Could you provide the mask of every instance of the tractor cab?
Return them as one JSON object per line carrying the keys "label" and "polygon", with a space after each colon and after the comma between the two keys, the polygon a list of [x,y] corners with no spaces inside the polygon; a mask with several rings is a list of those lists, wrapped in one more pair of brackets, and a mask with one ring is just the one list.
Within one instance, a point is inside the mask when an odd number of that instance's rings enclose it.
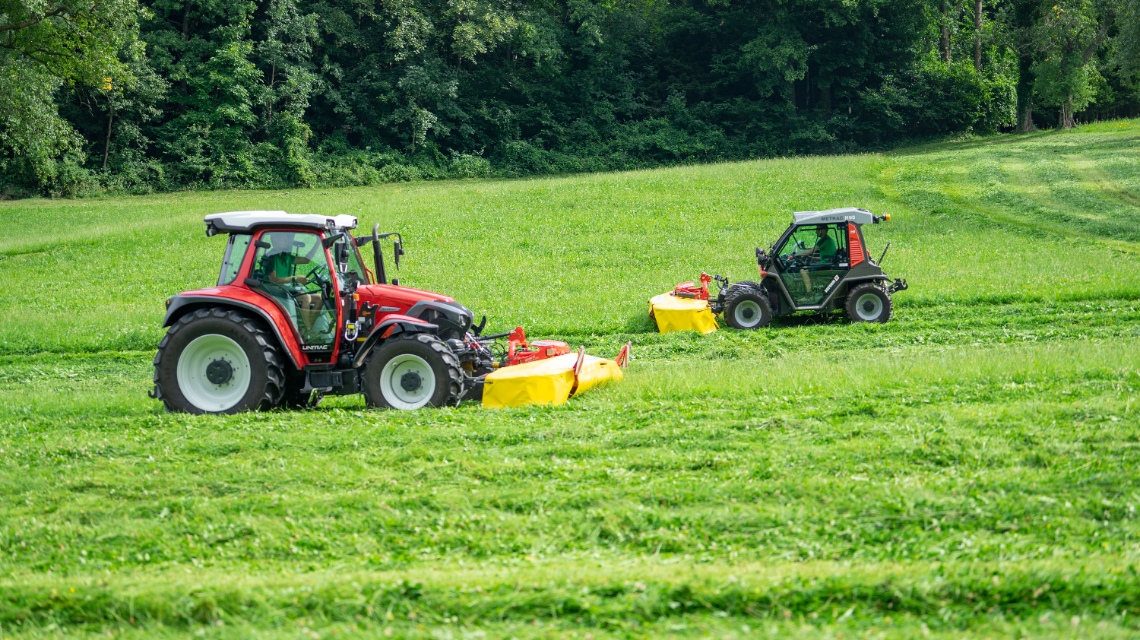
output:
{"label": "tractor cab", "polygon": [[839,223],[799,225],[773,253],[776,269],[793,302],[798,306],[819,305],[825,294],[825,287],[849,269],[848,222]]}

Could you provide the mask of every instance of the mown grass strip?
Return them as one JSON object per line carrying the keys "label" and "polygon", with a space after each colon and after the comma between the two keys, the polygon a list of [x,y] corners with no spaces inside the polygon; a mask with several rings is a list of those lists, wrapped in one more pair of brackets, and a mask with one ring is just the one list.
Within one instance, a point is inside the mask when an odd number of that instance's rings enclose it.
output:
{"label": "mown grass strip", "polygon": [[106,580],[45,577],[0,582],[0,623],[73,625],[131,621],[138,624],[189,625],[220,620],[272,626],[301,617],[330,620],[413,618],[426,622],[448,622],[452,617],[479,622],[579,617],[584,624],[602,626],[637,620],[645,623],[689,614],[722,612],[732,616],[779,619],[853,607],[863,616],[902,614],[951,618],[961,625],[996,612],[1023,617],[1043,608],[1100,617],[1140,613],[1140,578],[1135,565],[1116,556],[1065,562],[847,565],[830,562],[783,565],[687,566],[641,563],[541,563],[525,569],[468,570],[436,567],[402,573],[322,572],[301,575],[237,577],[224,570],[119,575]]}

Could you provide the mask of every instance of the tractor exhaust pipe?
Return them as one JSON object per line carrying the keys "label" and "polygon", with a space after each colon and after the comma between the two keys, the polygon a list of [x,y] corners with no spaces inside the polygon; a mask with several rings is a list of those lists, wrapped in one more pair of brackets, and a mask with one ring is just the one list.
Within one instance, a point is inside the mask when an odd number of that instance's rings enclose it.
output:
{"label": "tractor exhaust pipe", "polygon": [[377,222],[372,229],[372,239],[374,258],[374,262],[376,269],[376,276],[378,284],[388,284],[386,276],[382,250],[380,246],[379,224]]}

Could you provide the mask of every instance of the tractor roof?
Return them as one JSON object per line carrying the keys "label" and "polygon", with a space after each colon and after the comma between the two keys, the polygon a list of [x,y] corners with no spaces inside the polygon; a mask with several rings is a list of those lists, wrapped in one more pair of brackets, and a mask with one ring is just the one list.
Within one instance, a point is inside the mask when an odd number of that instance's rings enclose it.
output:
{"label": "tractor roof", "polygon": [[851,207],[826,210],[797,212],[793,214],[795,225],[824,224],[842,222],[853,222],[860,225],[874,222],[874,217],[872,213],[863,209]]}
{"label": "tractor roof", "polygon": [[345,215],[330,216],[315,214],[290,214],[283,211],[240,211],[211,214],[205,217],[208,235],[219,232],[230,233],[246,233],[258,227],[272,226],[326,229],[331,227],[341,229],[353,229],[357,227],[357,220],[355,216]]}

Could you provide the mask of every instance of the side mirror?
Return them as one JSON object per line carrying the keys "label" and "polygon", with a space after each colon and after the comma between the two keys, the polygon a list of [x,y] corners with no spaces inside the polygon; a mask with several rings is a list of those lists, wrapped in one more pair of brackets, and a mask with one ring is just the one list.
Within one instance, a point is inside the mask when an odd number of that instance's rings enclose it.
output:
{"label": "side mirror", "polygon": [[325,249],[329,248],[345,235],[343,232],[338,232],[334,234],[325,238],[322,242]]}
{"label": "side mirror", "polygon": [[395,264],[396,267],[399,268],[400,261],[400,257],[405,254],[402,244],[402,240],[398,240],[394,242],[393,249]]}

